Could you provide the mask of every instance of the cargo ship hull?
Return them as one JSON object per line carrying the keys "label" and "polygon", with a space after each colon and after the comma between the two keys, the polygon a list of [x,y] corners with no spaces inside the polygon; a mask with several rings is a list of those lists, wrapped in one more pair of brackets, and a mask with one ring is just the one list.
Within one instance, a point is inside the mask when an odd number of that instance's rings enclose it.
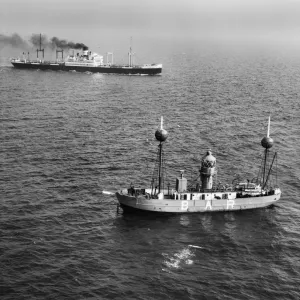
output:
{"label": "cargo ship hull", "polygon": [[75,66],[67,65],[64,63],[45,63],[47,62],[42,63],[11,61],[12,65],[17,68],[22,69],[37,69],[42,70],[65,71],[87,72],[96,73],[116,74],[135,75],[159,75],[162,71],[161,65],[138,66],[131,66],[133,67],[125,66],[112,65],[108,66]]}

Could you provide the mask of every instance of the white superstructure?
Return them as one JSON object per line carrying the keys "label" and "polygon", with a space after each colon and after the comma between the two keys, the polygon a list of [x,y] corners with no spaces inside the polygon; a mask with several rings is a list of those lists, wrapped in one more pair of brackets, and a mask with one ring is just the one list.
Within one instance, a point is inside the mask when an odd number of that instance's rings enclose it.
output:
{"label": "white superstructure", "polygon": [[103,56],[100,55],[96,53],[92,53],[91,51],[85,50],[81,53],[83,54],[77,53],[76,56],[73,52],[73,54],[68,56],[65,62],[65,65],[68,66],[81,66],[96,67],[104,65],[103,60]]}

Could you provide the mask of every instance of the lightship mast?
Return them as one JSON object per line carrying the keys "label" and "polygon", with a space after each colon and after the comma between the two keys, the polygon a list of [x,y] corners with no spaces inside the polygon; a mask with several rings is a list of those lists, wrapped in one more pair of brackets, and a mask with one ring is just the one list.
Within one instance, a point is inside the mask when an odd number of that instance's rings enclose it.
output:
{"label": "lightship mast", "polygon": [[274,142],[274,141],[270,136],[270,117],[269,115],[267,134],[268,135],[261,140],[261,145],[265,148],[265,152],[263,164],[263,168],[262,177],[263,177],[262,184],[262,188],[264,188],[266,186],[271,170],[273,164],[276,156],[276,152],[275,154],[267,176],[266,175],[266,170],[268,158],[270,150],[269,149],[273,146]]}
{"label": "lightship mast", "polygon": [[[153,175],[152,182],[152,195],[153,193],[154,183],[156,175],[158,178],[158,193],[159,193],[163,190],[164,184],[163,180],[164,176],[164,170],[163,151],[163,145],[162,143],[167,139],[168,133],[164,128],[163,130],[163,117],[161,117],[161,121],[160,128],[156,130],[155,135],[156,139],[160,142],[158,148],[158,159],[157,164],[158,162],[158,167],[157,174],[155,170]],[[155,187],[155,192],[156,190],[156,185]]]}

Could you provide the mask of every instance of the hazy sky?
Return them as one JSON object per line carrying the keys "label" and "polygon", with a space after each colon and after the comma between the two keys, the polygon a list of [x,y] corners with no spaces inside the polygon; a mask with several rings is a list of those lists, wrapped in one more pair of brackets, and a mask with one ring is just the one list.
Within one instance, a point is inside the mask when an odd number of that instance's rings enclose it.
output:
{"label": "hazy sky", "polygon": [[164,44],[182,41],[208,39],[222,41],[254,41],[264,43],[300,44],[300,0],[151,0],[147,1],[141,0],[84,0],[80,1],[62,0],[0,0],[0,34],[8,35],[16,32],[23,37],[27,37],[34,33],[42,33],[50,37],[55,36],[77,42],[81,42],[93,47],[120,47],[121,43],[128,47],[130,36],[134,38],[134,43],[146,45],[158,45],[160,40]]}

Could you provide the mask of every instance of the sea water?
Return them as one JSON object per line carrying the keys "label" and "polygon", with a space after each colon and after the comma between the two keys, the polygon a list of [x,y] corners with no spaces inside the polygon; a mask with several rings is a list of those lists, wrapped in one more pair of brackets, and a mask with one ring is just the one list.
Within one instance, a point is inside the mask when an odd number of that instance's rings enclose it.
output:
{"label": "sea water", "polygon": [[[258,299],[299,299],[300,254],[300,165],[299,161],[300,109],[300,56],[287,56],[282,53],[225,51],[216,50],[173,53],[161,57],[163,72],[161,76],[128,76],[14,69],[5,58],[1,58],[0,77],[0,163],[0,241],[1,299]],[[164,149],[168,178],[171,188],[183,168],[189,183],[198,176],[200,161],[206,150],[211,149],[218,165],[218,181],[231,183],[236,176],[249,181],[257,175],[263,152],[260,142],[267,133],[267,122],[271,114],[270,136],[276,141],[272,150],[278,151],[278,183],[282,190],[282,199],[274,207],[248,211],[174,215],[126,215],[116,212],[116,200],[114,196],[102,194],[102,190],[113,191],[131,185],[149,187],[158,145],[153,134],[160,124],[160,117],[164,115],[164,127],[169,133]]]}

